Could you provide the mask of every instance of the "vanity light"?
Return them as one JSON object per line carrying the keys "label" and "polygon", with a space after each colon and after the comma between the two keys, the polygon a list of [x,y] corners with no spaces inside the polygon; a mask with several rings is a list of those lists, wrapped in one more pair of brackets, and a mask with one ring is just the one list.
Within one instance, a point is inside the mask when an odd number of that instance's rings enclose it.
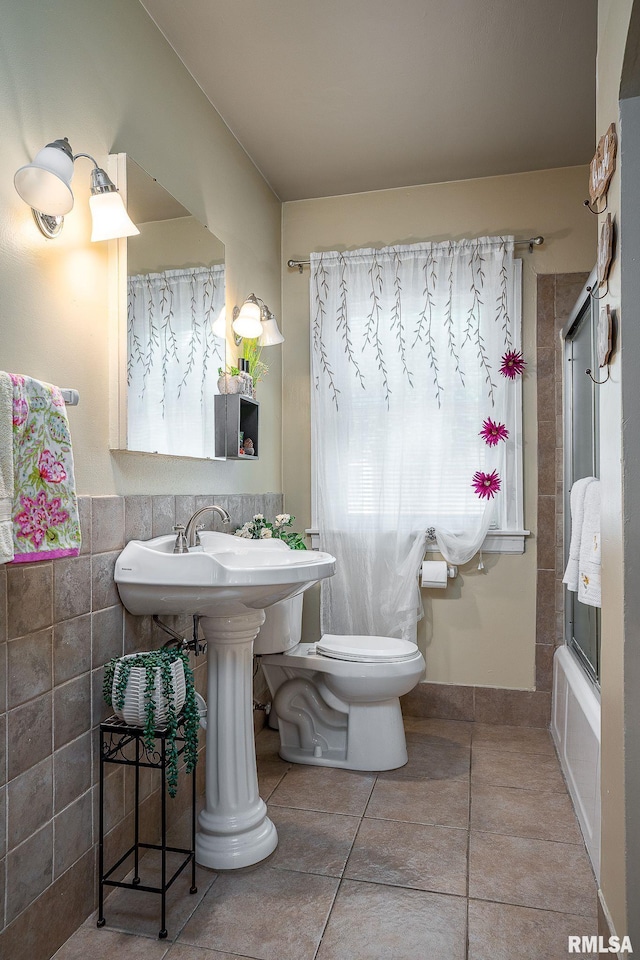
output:
{"label": "vanity light", "polygon": [[279,329],[274,314],[269,312],[267,318],[262,321],[262,334],[259,341],[260,346],[269,346],[278,344],[284,342],[284,338]]}
{"label": "vanity light", "polygon": [[36,223],[43,234],[50,239],[58,236],[62,229],[64,215],[73,210],[74,198],[70,184],[74,171],[74,162],[82,156],[92,161],[94,165],[91,176],[90,207],[92,218],[92,241],[121,238],[138,234],[139,230],[128,216],[121,195],[107,174],[91,155],[83,153],[74,155],[68,140],[64,138],[53,141],[40,150],[32,162],[20,168],[15,174],[14,184],[19,195],[31,208]]}
{"label": "vanity light", "polygon": [[236,345],[239,346],[243,338],[252,339],[259,338],[260,346],[269,346],[283,342],[284,338],[278,328],[274,315],[264,301],[252,294],[245,301],[240,309],[234,306],[232,327],[234,332]]}

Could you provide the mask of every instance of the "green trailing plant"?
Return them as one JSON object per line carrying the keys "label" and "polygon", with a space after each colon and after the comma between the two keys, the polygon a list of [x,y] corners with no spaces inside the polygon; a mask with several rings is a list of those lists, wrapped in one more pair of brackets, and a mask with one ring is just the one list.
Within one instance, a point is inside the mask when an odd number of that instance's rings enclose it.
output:
{"label": "green trailing plant", "polygon": [[268,366],[261,358],[262,348],[259,342],[259,338],[245,338],[243,341],[243,358],[249,362],[249,373],[252,377],[254,389],[260,381],[264,379],[268,371]]}
{"label": "green trailing plant", "polygon": [[[182,661],[184,670],[186,693],[185,701],[181,713],[184,741],[184,757],[187,774],[192,773],[197,763],[198,747],[199,713],[195,697],[194,679],[187,655],[184,651],[173,648],[162,648],[157,650],[122,658],[113,658],[106,664],[103,685],[103,694],[106,704],[121,712],[124,706],[127,686],[132,668],[141,666],[145,671],[144,703],[145,707],[144,743],[149,752],[155,749],[156,712],[154,694],[156,687],[156,669],[160,670],[160,689],[167,702],[167,715],[165,720],[167,761],[166,778],[169,795],[175,797],[178,783],[178,748],[176,740],[180,716],[175,711],[172,665],[177,659]],[[120,665],[114,690],[114,679],[118,663]]]}
{"label": "green trailing plant", "polygon": [[267,539],[271,538],[283,540],[292,550],[307,550],[306,544],[302,535],[289,529],[295,519],[293,515],[285,514],[277,515],[273,522],[266,520],[262,514],[257,514],[235,531],[235,536],[251,539]]}
{"label": "green trailing plant", "polygon": [[221,376],[227,374],[230,376],[238,376],[240,371],[238,367],[228,364],[226,368],[220,367],[218,369],[218,375]]}

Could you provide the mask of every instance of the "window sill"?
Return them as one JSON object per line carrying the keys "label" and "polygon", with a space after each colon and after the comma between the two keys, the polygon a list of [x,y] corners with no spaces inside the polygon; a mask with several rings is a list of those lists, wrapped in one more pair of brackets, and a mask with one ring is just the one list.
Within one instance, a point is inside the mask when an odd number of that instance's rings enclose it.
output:
{"label": "window sill", "polygon": [[[494,530],[488,533],[481,548],[483,553],[506,554],[523,554],[525,550],[525,540],[532,534],[527,530],[510,531]],[[312,549],[318,550],[320,546],[319,539],[319,532],[317,528],[311,528],[304,531],[311,539]],[[425,552],[430,553],[439,553],[437,543],[429,543],[426,547]]]}

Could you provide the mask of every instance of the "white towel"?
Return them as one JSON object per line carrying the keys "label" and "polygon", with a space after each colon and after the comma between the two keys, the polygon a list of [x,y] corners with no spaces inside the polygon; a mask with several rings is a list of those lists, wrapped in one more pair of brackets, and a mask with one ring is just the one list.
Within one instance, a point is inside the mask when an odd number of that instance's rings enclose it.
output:
{"label": "white towel", "polygon": [[571,488],[570,501],[571,523],[571,535],[569,551],[569,558],[563,579],[563,583],[567,584],[569,590],[574,592],[578,591],[579,575],[579,564],[584,516],[585,498],[588,487],[596,479],[593,477],[586,477],[576,481]]}
{"label": "white towel", "polygon": [[12,509],[14,490],[13,433],[12,424],[13,394],[13,385],[8,373],[0,370],[0,565],[12,561],[14,557]]}
{"label": "white towel", "polygon": [[584,501],[584,516],[582,528],[579,563],[579,579],[578,598],[582,603],[596,607],[601,607],[601,554],[600,531],[600,484],[599,480],[594,480],[587,488]]}

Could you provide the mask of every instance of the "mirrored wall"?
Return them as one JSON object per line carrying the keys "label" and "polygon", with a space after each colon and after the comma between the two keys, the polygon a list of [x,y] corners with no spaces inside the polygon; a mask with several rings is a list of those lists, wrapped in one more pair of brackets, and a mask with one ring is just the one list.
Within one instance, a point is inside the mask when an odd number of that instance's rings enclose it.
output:
{"label": "mirrored wall", "polygon": [[115,446],[132,451],[198,458],[215,458],[215,400],[219,368],[225,368],[225,245],[130,157],[118,156],[121,183],[126,162],[126,187],[128,212],[141,233],[122,242],[119,253],[120,301],[118,324],[119,360],[119,422]]}

